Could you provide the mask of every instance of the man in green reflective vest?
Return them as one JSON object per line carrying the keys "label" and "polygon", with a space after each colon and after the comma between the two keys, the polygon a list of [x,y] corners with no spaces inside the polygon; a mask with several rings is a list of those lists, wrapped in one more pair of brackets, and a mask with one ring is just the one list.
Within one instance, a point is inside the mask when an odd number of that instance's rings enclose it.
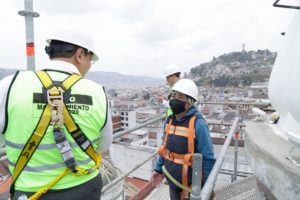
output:
{"label": "man in green reflective vest", "polygon": [[[173,65],[168,65],[165,69],[165,76],[167,84],[172,88],[175,83],[179,80],[180,80],[180,77],[181,73],[178,66],[171,64]],[[165,116],[167,117],[172,114],[172,110],[170,109],[169,102],[169,98],[170,94],[168,97],[168,99],[167,99],[160,95],[159,96],[158,94],[157,99],[162,105],[166,110],[165,112]]]}
{"label": "man in green reflective vest", "polygon": [[0,132],[4,137],[6,145],[6,152],[9,164],[9,169],[13,176],[13,182],[11,190],[12,199],[24,198],[33,199],[39,199],[42,195],[42,199],[68,199],[77,200],[86,199],[99,200],[101,195],[102,181],[99,169],[101,161],[101,153],[107,151],[112,142],[112,124],[108,101],[104,87],[83,77],[88,71],[92,63],[99,59],[94,47],[94,42],[89,35],[79,30],[66,27],[57,31],[47,40],[48,44],[45,49],[50,59],[42,71],[34,72],[28,71],[18,72],[14,75],[9,76],[0,81]]}

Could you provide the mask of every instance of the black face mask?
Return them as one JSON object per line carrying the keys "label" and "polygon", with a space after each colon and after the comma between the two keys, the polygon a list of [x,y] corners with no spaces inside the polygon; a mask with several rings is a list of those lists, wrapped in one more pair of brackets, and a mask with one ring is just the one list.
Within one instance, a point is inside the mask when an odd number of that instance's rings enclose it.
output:
{"label": "black face mask", "polygon": [[174,99],[170,100],[169,104],[171,109],[174,114],[179,114],[185,111],[185,102],[181,101],[177,99]]}

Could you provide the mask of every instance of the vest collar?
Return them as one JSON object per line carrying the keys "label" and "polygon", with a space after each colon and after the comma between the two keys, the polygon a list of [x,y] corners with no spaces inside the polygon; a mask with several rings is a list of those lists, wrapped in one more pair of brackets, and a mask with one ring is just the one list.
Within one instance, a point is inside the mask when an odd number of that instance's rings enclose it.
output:
{"label": "vest collar", "polygon": [[178,121],[174,115],[173,114],[173,119],[176,123],[177,122],[181,123],[188,119],[192,116],[198,114],[200,114],[201,115],[194,106],[190,108],[183,118],[179,119]]}
{"label": "vest collar", "polygon": [[63,71],[71,73],[75,73],[80,74],[80,73],[76,67],[72,64],[67,62],[55,60],[51,61],[47,63],[42,67],[45,69],[51,69],[56,70]]}

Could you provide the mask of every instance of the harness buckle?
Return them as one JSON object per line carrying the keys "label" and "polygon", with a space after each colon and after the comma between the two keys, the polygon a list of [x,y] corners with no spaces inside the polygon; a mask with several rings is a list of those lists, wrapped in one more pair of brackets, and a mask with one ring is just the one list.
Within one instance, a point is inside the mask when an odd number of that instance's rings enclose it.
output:
{"label": "harness buckle", "polygon": [[52,118],[51,120],[51,124],[60,126],[64,125],[63,112],[63,108],[64,104],[63,99],[63,90],[59,88],[57,89],[53,89],[47,90],[47,100],[51,107]]}

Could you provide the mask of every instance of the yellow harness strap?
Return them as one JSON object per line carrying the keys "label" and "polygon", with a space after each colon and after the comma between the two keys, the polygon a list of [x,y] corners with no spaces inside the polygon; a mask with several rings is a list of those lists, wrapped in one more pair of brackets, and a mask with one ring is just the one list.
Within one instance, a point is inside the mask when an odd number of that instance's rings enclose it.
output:
{"label": "yellow harness strap", "polygon": [[16,163],[15,168],[13,173],[12,186],[13,188],[14,183],[26,165],[29,161],[43,137],[46,131],[51,120],[51,117],[50,106],[48,103],[45,107],[41,116],[38,124],[36,128],[33,132],[30,138],[24,147]]}

